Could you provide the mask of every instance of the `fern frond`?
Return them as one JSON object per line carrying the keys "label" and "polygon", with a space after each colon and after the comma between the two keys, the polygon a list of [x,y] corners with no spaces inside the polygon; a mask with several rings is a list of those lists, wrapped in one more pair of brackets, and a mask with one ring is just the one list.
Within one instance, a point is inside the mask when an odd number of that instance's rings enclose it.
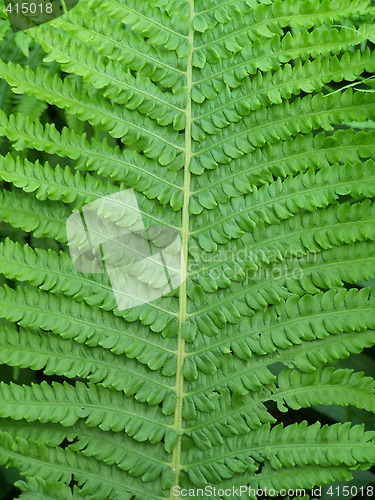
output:
{"label": "fern frond", "polygon": [[185,85],[186,58],[180,57],[173,51],[168,51],[167,59],[164,47],[148,44],[141,35],[131,31],[125,34],[122,25],[113,23],[112,19],[97,9],[91,10],[85,5],[83,9],[75,9],[69,12],[69,15],[58,19],[54,23],[70,33],[76,38],[90,46],[91,49],[95,48],[101,55],[115,61],[121,62],[132,70],[150,78],[151,81],[158,82],[167,88],[173,88],[175,93]]}
{"label": "fern frond", "polygon": [[[84,44],[80,44],[65,33],[58,30],[53,30],[48,24],[44,26],[34,34],[34,38],[50,56],[49,59],[58,61],[65,72],[82,76],[84,81],[92,84],[95,88],[104,89],[103,95],[112,101],[123,105],[131,110],[137,109],[142,113],[156,121],[160,125],[168,125],[173,123],[175,130],[182,130],[186,125],[183,111],[185,104],[180,96],[166,97],[156,84],[151,83],[148,77],[139,76],[135,79],[131,74],[130,70],[126,73],[114,63],[105,61],[100,55],[96,54]],[[59,46],[59,51],[55,48]]]}
{"label": "fern frond", "polygon": [[14,95],[13,97],[15,102],[14,111],[15,113],[20,114],[31,119],[37,119],[41,117],[41,116],[47,108],[46,103],[39,101],[34,97],[30,96],[20,96]]}
{"label": "fern frond", "polygon": [[[115,180],[125,182],[127,186],[145,194],[150,199],[156,198],[163,204],[170,202],[175,211],[180,209],[183,199],[183,195],[179,180],[181,179],[179,172],[169,170],[165,171],[164,167],[159,167],[146,157],[138,154],[134,151],[126,150],[120,151],[119,147],[114,148],[110,147],[107,141],[99,141],[95,138],[87,139],[85,134],[80,135],[65,127],[60,133],[53,124],[42,125],[38,120],[34,122],[29,119],[19,115],[6,117],[0,110],[0,133],[5,134],[10,140],[15,141],[14,148],[21,151],[25,146],[79,161],[76,167],[79,170],[93,170],[101,176],[110,177]],[[151,164],[153,172],[151,173]]]}
{"label": "fern frond", "polygon": [[342,93],[333,94],[326,97],[322,94],[317,94],[312,97],[310,93],[305,97],[295,99],[292,103],[288,101],[260,109],[242,119],[240,128],[235,124],[231,124],[222,131],[218,131],[214,137],[207,136],[193,152],[191,171],[199,175],[206,169],[216,168],[220,164],[225,164],[267,144],[271,144],[279,140],[286,140],[301,133],[308,133],[314,130],[321,129],[329,131],[334,130],[332,126],[351,121],[355,115],[361,120],[372,119],[375,113],[375,100],[370,93],[353,93],[350,88]]}
{"label": "fern frond", "polygon": [[20,192],[4,190],[0,194],[0,208],[3,221],[9,223],[12,227],[19,228],[27,232],[33,232],[35,237],[45,237],[54,238],[60,242],[66,242],[66,235],[65,222],[71,211],[63,204],[51,202],[40,202],[34,198],[22,196]]}
{"label": "fern frond", "polygon": [[[272,489],[279,491],[285,487],[288,489],[299,489],[301,484],[305,484],[307,488],[312,488],[317,484],[328,484],[336,481],[349,481],[352,476],[346,466],[332,466],[328,468],[317,466],[311,466],[287,468],[280,468],[275,470],[266,464],[263,468],[261,473],[251,477],[247,474],[238,475],[239,479],[235,481],[231,478],[228,480],[222,480],[220,484],[224,487],[228,487],[239,486],[247,483],[251,479],[252,482],[250,484],[255,490],[267,487],[268,491]],[[309,498],[305,496],[303,497],[293,497],[299,500],[305,500]],[[252,500],[257,500],[255,496],[248,496]]]}
{"label": "fern frond", "polygon": [[[182,158],[183,144],[178,133],[170,130],[165,139],[165,130],[140,113],[136,113],[136,117],[119,105],[113,107],[104,97],[90,91],[82,85],[79,88],[76,82],[68,79],[63,80],[57,75],[52,76],[46,71],[39,69],[34,72],[29,68],[21,72],[11,62],[5,65],[2,61],[0,65],[0,76],[8,81],[17,93],[27,93],[48,102],[77,115],[82,120],[87,120],[93,125],[100,125],[115,138],[122,138],[127,137],[126,145],[142,147],[146,155],[153,159],[157,158],[160,164],[165,165],[173,164],[173,168],[182,168]],[[82,105],[84,99],[88,104]]]}
{"label": "fern frond", "polygon": [[[374,295],[369,293],[368,289],[357,290],[353,289],[349,291],[342,289],[319,292],[314,295],[292,296],[284,303],[270,307],[265,315],[258,311],[249,319],[241,318],[242,328],[229,327],[229,335],[223,331],[211,340],[200,332],[197,342],[189,354],[195,358],[208,354],[213,360],[215,352],[225,354],[228,348],[232,349],[234,355],[246,361],[255,355],[266,355],[283,356],[282,349],[297,348],[304,341],[313,341],[316,345],[326,349],[330,356],[334,356],[333,361],[342,354],[347,355],[338,345],[349,349],[353,341],[352,348],[357,349],[363,341],[360,332],[368,329],[374,329],[373,310],[374,306]],[[324,361],[317,355],[319,351],[305,346],[304,356],[293,357],[286,353],[285,359],[290,358],[290,362],[304,372],[312,371]],[[332,348],[328,342],[319,342],[330,334],[335,335],[336,346]],[[365,335],[369,342],[368,346],[372,345],[372,335]],[[246,325],[249,331],[246,335],[242,332]],[[298,332],[294,326],[297,322],[299,326]],[[358,332],[352,337],[349,332]],[[338,335],[346,331],[349,335]],[[315,366],[312,362],[319,363]],[[355,350],[350,352],[359,352]]]}
{"label": "fern frond", "polygon": [[[92,347],[99,345],[117,354],[125,353],[131,358],[135,357],[142,363],[146,364],[152,369],[157,369],[163,366],[173,359],[173,353],[172,342],[167,344],[154,337],[151,342],[146,335],[147,328],[144,329],[144,338],[140,341],[141,329],[137,327],[137,335],[129,333],[134,332],[135,326],[106,312],[94,309],[83,303],[78,303],[67,298],[58,298],[45,292],[32,290],[21,286],[15,290],[5,285],[0,291],[2,298],[0,309],[0,316],[12,321],[16,321],[19,325],[34,328],[38,326],[58,334],[67,339],[74,339],[79,343],[85,343]],[[88,312],[92,318],[90,322],[82,320]],[[128,335],[124,330],[125,324],[129,330]]]}
{"label": "fern frond", "polygon": [[[13,441],[9,434],[2,432],[0,436],[0,460],[3,464],[7,463],[20,469],[25,476],[35,476],[51,482],[61,482],[69,485],[73,471],[78,483],[81,493],[89,495],[92,499],[107,498],[115,499],[117,495],[122,495],[122,498],[130,500],[133,494],[138,492],[137,482],[130,476],[112,466],[108,466],[93,459],[59,448],[54,449],[19,438]],[[160,488],[160,480],[157,488],[155,483],[152,488],[142,484],[150,498],[162,498],[157,492]]]}
{"label": "fern frond", "polygon": [[[202,290],[199,285],[192,285],[189,291],[189,296],[197,302],[195,308],[188,310],[189,317],[200,323],[199,329],[204,333],[212,336],[218,332],[218,326],[223,326],[227,323],[237,323],[242,315],[252,316],[255,310],[261,310],[269,304],[276,304],[294,294],[301,296],[307,293],[314,293],[332,288],[344,286],[344,282],[354,284],[359,281],[367,281],[373,275],[375,262],[374,257],[374,243],[360,242],[356,244],[339,247],[324,251],[317,255],[315,260],[287,263],[285,267],[280,269],[278,263],[271,265],[269,269],[262,270],[258,279],[246,278],[239,282],[234,282],[225,290],[220,289],[214,294],[207,294],[205,303],[199,300]],[[209,315],[218,317],[218,325],[211,319]],[[220,312],[225,308],[226,321]],[[221,303],[217,303],[218,296]]]}
{"label": "fern frond", "polygon": [[[221,91],[225,84],[232,88],[238,87],[243,79],[250,75],[256,74],[257,70],[264,71],[276,70],[283,63],[300,58],[305,60],[310,57],[325,56],[329,54],[336,55],[343,50],[347,50],[352,46],[359,44],[367,39],[367,35],[359,31],[345,28],[340,30],[334,29],[323,29],[319,28],[311,31],[297,31],[293,36],[290,31],[283,37],[276,35],[268,39],[258,39],[227,59],[217,59],[211,66],[207,76],[205,72],[205,64],[202,69],[196,69],[195,85],[192,97],[195,103],[201,103],[206,99],[214,99],[217,95],[216,87]],[[200,61],[199,66],[203,65]]]}
{"label": "fern frond", "polygon": [[10,417],[16,420],[25,419],[30,422],[37,419],[41,422],[58,422],[65,426],[71,426],[81,419],[85,419],[88,426],[97,427],[104,430],[124,431],[136,441],[144,441],[148,440],[152,443],[160,442],[165,436],[173,434],[168,421],[162,418],[161,410],[156,407],[151,408],[146,417],[141,404],[129,398],[126,405],[126,410],[122,408],[121,402],[123,398],[119,392],[103,388],[95,384],[86,386],[79,381],[73,386],[66,383],[62,384],[53,383],[51,387],[46,381],[41,384],[33,384],[29,387],[13,384],[7,385],[2,383],[0,387],[1,409],[1,417],[6,418]]}
{"label": "fern frond", "polygon": [[[120,391],[124,391],[127,396],[133,396],[136,400],[154,405],[162,403],[167,413],[173,409],[174,396],[172,383],[168,386],[165,379],[145,368],[143,372],[136,363],[130,359],[124,364],[121,358],[113,353],[109,354],[105,349],[98,349],[94,351],[85,345],[79,344],[68,339],[59,339],[45,332],[20,327],[18,331],[4,328],[3,337],[1,341],[2,349],[0,356],[1,362],[22,368],[30,368],[34,370],[43,370],[46,375],[57,375],[72,378],[78,377],[87,379],[96,383],[100,382],[104,387],[110,387]],[[20,359],[20,351],[24,353]],[[54,354],[58,349],[58,355]]]}
{"label": "fern frond", "polygon": [[[10,279],[16,279],[20,281],[25,281],[42,289],[54,293],[62,293],[69,297],[73,296],[78,302],[84,301],[91,306],[98,306],[107,311],[112,311],[118,316],[128,317],[132,315],[127,311],[119,311],[115,309],[116,303],[108,278],[104,275],[83,275],[74,270],[71,259],[63,252],[57,253],[51,250],[46,251],[39,248],[34,250],[27,245],[23,247],[7,238],[0,246],[0,272]],[[168,336],[174,335],[173,324],[176,314],[174,302],[172,298],[165,309],[157,304],[150,304],[139,318],[142,323],[150,327],[152,331],[158,332],[163,331],[163,335]],[[126,291],[118,290],[118,293],[126,294]]]}
{"label": "fern frond", "polygon": [[321,90],[326,82],[354,81],[365,70],[371,73],[375,68],[375,59],[369,48],[363,53],[359,50],[352,53],[345,52],[340,59],[336,57],[328,57],[321,59],[308,60],[293,66],[286,64],[276,72],[269,71],[264,73],[258,72],[252,80],[244,79],[239,87],[233,91],[228,88],[220,93],[217,99],[207,101],[202,104],[200,113],[194,121],[194,128],[201,129],[200,140],[208,134],[215,134],[218,128],[223,129],[231,123],[241,122],[242,118],[263,105],[280,104],[283,100],[290,99],[292,95],[299,95],[302,91],[310,93],[312,89]]}
{"label": "fern frond", "polygon": [[[192,450],[188,455],[189,459],[184,468],[184,472],[195,485],[200,486],[207,484],[207,480],[217,483],[223,478],[232,477],[239,469],[243,472],[256,470],[254,458],[261,462],[267,461],[273,469],[299,467],[303,467],[309,465],[327,467],[332,465],[339,466],[360,467],[360,463],[373,462],[374,448],[371,441],[374,436],[374,432],[364,432],[362,425],[350,428],[349,424],[337,424],[321,427],[318,423],[308,426],[306,421],[300,424],[294,424],[285,428],[280,424],[271,429],[268,424],[244,437],[229,438],[228,441],[233,444],[228,447],[220,447],[213,456],[211,449],[207,452]],[[265,447],[264,440],[267,435],[267,443]],[[339,446],[341,453],[336,453]]]}
{"label": "fern frond", "polygon": [[[375,405],[375,389],[374,380],[370,377],[364,377],[363,372],[355,372],[352,370],[336,370],[332,367],[328,367],[317,371],[313,374],[303,374],[286,369],[281,372],[278,379],[278,384],[280,395],[276,395],[275,399],[281,412],[287,410],[283,403],[287,404],[291,409],[297,409],[315,404],[324,404],[334,399],[338,405],[345,406],[352,405],[374,413]],[[284,398],[283,392],[287,393]]]}
{"label": "fern frond", "polygon": [[[226,335],[206,339],[202,336],[199,348],[187,357],[184,367],[185,377],[191,382],[186,384],[192,388],[187,391],[185,401],[187,416],[196,405],[200,411],[211,412],[215,409],[215,404],[209,398],[210,391],[228,387],[232,391],[244,394],[248,391],[261,391],[262,387],[273,384],[276,378],[267,367],[273,363],[280,362],[308,373],[325,364],[346,357],[352,352],[360,352],[364,346],[371,346],[375,344],[374,327],[374,295],[369,296],[369,289],[358,292],[331,291],[312,296],[306,295],[300,299],[292,297],[286,303],[285,310],[282,305],[270,309],[270,314],[264,323],[261,313],[257,313],[249,320],[241,319],[242,326],[234,326],[226,329]],[[202,385],[198,390],[194,384],[198,372]],[[292,319],[298,312],[298,334]],[[205,334],[203,321],[197,324]],[[247,337],[240,333],[246,328],[249,332]],[[219,411],[218,415],[221,419],[223,414]],[[331,299],[336,306],[332,308]]]}
{"label": "fern frond", "polygon": [[362,195],[370,197],[374,196],[375,190],[373,161],[369,160],[365,163],[360,162],[345,165],[335,164],[328,168],[320,170],[315,173],[311,170],[293,177],[289,177],[282,183],[280,179],[258,189],[254,187],[253,192],[248,195],[248,201],[245,196],[233,198],[227,202],[219,205],[214,209],[212,215],[207,209],[200,217],[199,213],[194,221],[198,229],[191,233],[195,240],[203,251],[211,252],[217,250],[219,244],[225,243],[231,239],[236,239],[242,236],[245,231],[252,231],[258,223],[278,224],[283,220],[288,219],[304,210],[312,211],[336,202],[339,196],[348,195],[358,198]]}
{"label": "fern frond", "polygon": [[[283,28],[287,26],[298,28],[310,29],[314,27],[324,26],[346,20],[354,24],[354,16],[364,16],[370,13],[371,9],[366,1],[336,0],[329,2],[322,0],[316,2],[313,6],[305,2],[294,2],[290,0],[271,2],[254,2],[254,5],[241,1],[239,14],[239,6],[234,2],[223,2],[219,4],[208,2],[199,2],[197,12],[200,17],[206,20],[206,26],[210,28],[196,34],[198,48],[203,51],[209,62],[218,62],[218,58],[227,58],[252,42],[256,41],[263,37],[270,38],[273,34],[283,35]],[[234,24],[233,19],[237,20]]]}
{"label": "fern frond", "polygon": [[66,203],[76,202],[76,206],[82,206],[100,197],[100,193],[104,196],[116,192],[116,188],[110,182],[105,183],[94,177],[87,174],[83,176],[78,172],[73,173],[69,167],[62,168],[58,165],[52,168],[47,161],[43,166],[39,161],[32,163],[26,159],[22,161],[18,156],[15,160],[9,153],[6,157],[0,156],[0,177],[5,181],[13,183],[16,187],[21,188],[27,192],[35,192],[35,196],[39,200],[49,199],[54,201],[60,200]]}
{"label": "fern frond", "polygon": [[[177,488],[234,488],[247,484],[254,488],[308,488],[351,479],[353,470],[373,467],[375,434],[338,416],[329,425],[321,406],[353,407],[358,414],[375,413],[375,379],[338,362],[375,345],[375,293],[368,286],[375,275],[374,79],[374,6],[364,0],[239,0],[84,0],[65,14],[18,37],[17,55],[13,60],[11,30],[0,25],[0,38],[4,35],[0,65],[0,178],[4,184],[0,197],[1,240],[0,245],[0,363],[14,368],[14,380],[0,382],[0,465],[18,468],[25,480],[17,482],[24,499],[162,500],[185,496]],[[93,262],[90,241],[100,242],[100,230],[85,221],[85,205],[133,188],[142,222],[151,257],[135,246],[133,235],[110,248],[100,248],[103,265],[97,272],[82,273],[69,254],[73,242],[86,251],[87,263]],[[166,272],[159,297],[146,303],[140,290],[155,286],[160,274],[153,266],[158,258],[166,262],[172,253],[162,251],[162,228],[175,233],[182,258],[172,267],[180,279],[177,286]],[[116,234],[135,225],[126,202],[101,210],[97,217]],[[42,381],[24,385],[19,369],[37,371]],[[79,230],[68,231],[65,225],[79,209],[83,220]],[[113,287],[109,266],[114,267],[120,284]],[[119,264],[131,248],[133,254],[124,263],[128,279]],[[299,412],[314,407],[307,424]],[[127,298],[137,307],[120,308]],[[158,242],[149,237],[150,229],[157,231]],[[243,497],[255,499],[257,495],[248,491]]]}
{"label": "fern frond", "polygon": [[[340,245],[375,239],[373,221],[375,207],[368,199],[363,202],[351,204],[347,203],[331,205],[323,209],[318,209],[312,212],[305,211],[283,221],[276,228],[264,223],[258,225],[254,232],[246,232],[240,240],[230,241],[223,245],[220,249],[213,264],[204,265],[202,270],[199,265],[197,247],[192,253],[192,259],[190,277],[196,279],[204,291],[211,292],[219,288],[225,288],[233,281],[242,281],[251,276],[263,267],[268,267],[271,262],[282,262],[291,258],[301,259],[309,255],[309,259],[317,259],[313,254]],[[231,252],[235,255],[232,259],[227,259]],[[246,269],[243,269],[243,262],[246,262]]]}
{"label": "fern frond", "polygon": [[72,427],[64,427],[58,424],[20,421],[13,421],[3,420],[7,425],[7,429],[12,436],[16,434],[26,440],[40,443],[53,448],[59,446],[65,439],[70,443],[66,447],[72,451],[79,452],[88,457],[93,457],[110,465],[115,465],[120,469],[126,471],[133,477],[142,477],[142,481],[149,482],[160,476],[165,480],[171,475],[168,466],[168,454],[161,443],[135,442],[123,432],[105,431],[88,426],[83,422],[78,422]]}
{"label": "fern frond", "polygon": [[[83,497],[76,493],[74,495],[68,485],[58,482],[57,483],[47,482],[42,479],[29,478],[28,482],[20,481],[17,482],[17,487],[21,489],[24,493],[19,497],[23,500],[75,500]],[[88,500],[87,496],[85,500]]]}
{"label": "fern frond", "polygon": [[189,18],[189,7],[188,3],[173,2],[173,23],[172,16],[164,10],[160,10],[157,6],[152,5],[151,9],[147,6],[140,4],[134,0],[127,2],[120,0],[112,0],[106,1],[101,4],[96,0],[90,2],[91,8],[95,9],[98,5],[114,19],[118,20],[126,25],[131,25],[133,31],[147,37],[151,45],[161,46],[168,51],[175,51],[179,57],[186,57],[189,55],[190,45],[188,38]]}
{"label": "fern frond", "polygon": [[[374,133],[355,132],[351,129],[335,131],[331,136],[321,132],[317,134],[298,135],[291,139],[262,147],[246,156],[246,164],[242,159],[232,161],[226,168],[224,173],[220,168],[205,172],[205,176],[198,176],[194,178],[194,189],[191,194],[191,209],[194,214],[199,213],[205,208],[209,208],[206,198],[211,195],[218,202],[226,202],[232,197],[252,192],[254,185],[259,186],[273,181],[275,177],[284,179],[289,175],[294,175],[310,169],[315,170],[329,166],[335,163],[354,163],[363,158],[372,158],[374,154],[374,149],[373,145],[375,137]],[[209,182],[206,186],[206,177]]]}

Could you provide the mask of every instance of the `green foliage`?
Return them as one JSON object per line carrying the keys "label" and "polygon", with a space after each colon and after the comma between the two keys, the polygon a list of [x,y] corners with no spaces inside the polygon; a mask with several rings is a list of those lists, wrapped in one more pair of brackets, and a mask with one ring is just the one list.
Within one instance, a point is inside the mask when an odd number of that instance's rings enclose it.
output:
{"label": "green foliage", "polygon": [[[212,0],[83,0],[68,14],[24,33],[12,34],[7,21],[0,20],[0,178],[2,182],[0,197],[0,363],[14,369],[13,377],[0,382],[0,464],[18,469],[23,479],[16,482],[23,499],[173,499],[175,488],[229,487],[275,488],[307,488],[350,479],[375,464],[374,432],[360,424],[364,414],[375,414],[375,380],[349,360],[375,344],[375,291],[368,285],[375,274],[375,183],[374,144],[375,96],[371,77],[375,69],[373,6],[366,0],[231,0],[219,3]],[[165,296],[129,310],[119,311],[107,274],[84,274],[74,268],[67,246],[66,221],[71,214],[89,202],[133,187],[145,224],[158,223],[180,232],[184,256],[181,287]],[[353,422],[336,419],[330,408],[350,409]],[[121,227],[121,212],[107,215]],[[16,377],[20,370],[30,370],[34,378]]]}

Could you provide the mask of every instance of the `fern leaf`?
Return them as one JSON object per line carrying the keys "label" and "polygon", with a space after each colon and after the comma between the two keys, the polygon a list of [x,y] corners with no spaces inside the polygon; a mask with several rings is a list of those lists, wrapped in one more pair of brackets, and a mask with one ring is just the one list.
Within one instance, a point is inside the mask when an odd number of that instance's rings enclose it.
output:
{"label": "fern leaf", "polygon": [[148,44],[139,33],[129,32],[125,35],[121,24],[112,25],[107,16],[97,9],[91,11],[86,4],[82,10],[78,8],[70,11],[69,15],[55,21],[54,24],[60,26],[81,42],[90,43],[91,51],[94,47],[101,55],[115,61],[120,61],[132,70],[150,78],[151,81],[158,82],[167,88],[173,88],[176,93],[185,85],[186,58],[178,57],[176,53],[171,51],[167,52],[167,59],[164,48]]}
{"label": "fern leaf", "polygon": [[[38,120],[34,122],[20,115],[7,117],[0,112],[0,132],[5,133],[10,140],[15,141],[14,145],[15,149],[22,150],[25,146],[78,161],[76,168],[80,170],[92,170],[102,176],[125,182],[127,186],[131,187],[138,191],[143,193],[150,199],[156,198],[163,204],[170,202],[175,211],[181,208],[182,190],[178,181],[181,177],[178,172],[168,170],[167,176],[164,167],[158,167],[144,156],[128,150],[120,151],[119,147],[111,148],[106,141],[99,141],[94,138],[88,141],[85,134],[79,135],[65,126],[60,134],[53,124],[42,125]],[[152,163],[153,173],[150,172]]]}
{"label": "fern leaf", "polygon": [[[143,148],[150,158],[158,158],[161,165],[169,165],[173,164],[173,168],[181,167],[181,152],[183,151],[181,139],[177,132],[170,131],[166,140],[162,134],[162,127],[158,130],[156,125],[138,113],[138,120],[129,116],[119,104],[116,110],[103,96],[89,94],[87,90],[79,88],[75,81],[63,80],[56,75],[52,77],[48,72],[39,69],[35,72],[28,68],[25,72],[20,73],[16,66],[11,63],[6,64],[2,63],[0,67],[0,75],[14,86],[13,90],[17,89],[17,93],[23,93],[27,88],[28,94],[63,108],[72,113],[76,114],[82,120],[87,120],[93,125],[101,125],[115,138],[128,137],[127,144],[131,146],[136,145]],[[88,102],[93,102],[89,106],[81,104],[82,92],[86,92],[84,99]],[[135,124],[141,118],[141,125]]]}
{"label": "fern leaf", "polygon": [[[172,385],[167,385],[165,380],[145,368],[142,374],[138,365],[129,360],[124,366],[120,357],[113,354],[108,354],[104,349],[93,351],[84,345],[80,345],[67,339],[58,342],[54,336],[42,332],[24,328],[20,328],[18,332],[12,329],[4,329],[4,340],[2,340],[2,351],[0,357],[2,361],[10,366],[16,366],[22,368],[31,368],[35,370],[43,370],[46,375],[57,375],[72,378],[76,377],[85,378],[96,383],[100,382],[105,387],[111,387],[119,391],[124,391],[127,396],[134,396],[136,400],[154,405],[163,402],[164,407],[173,406],[174,395]],[[59,343],[59,353],[57,358],[55,352],[57,343]],[[22,358],[18,357],[22,349],[24,353]]]}
{"label": "fern leaf", "polygon": [[[39,324],[43,329],[50,330],[66,339],[74,338],[78,343],[86,343],[91,346],[100,345],[111,350],[116,353],[127,353],[129,357],[135,357],[140,361],[154,369],[160,368],[166,363],[173,359],[172,343],[167,347],[165,343],[155,339],[151,341],[146,338],[141,342],[139,338],[141,332],[137,327],[137,335],[126,334],[123,329],[126,323],[122,320],[106,312],[99,312],[83,303],[78,303],[67,298],[61,299],[42,291],[35,291],[25,287],[20,287],[14,290],[6,285],[0,291],[2,298],[0,309],[0,315],[11,321],[16,321],[19,325],[36,328]],[[92,321],[87,323],[81,319],[86,316],[84,311],[91,311]],[[134,330],[134,325],[127,323],[130,331]]]}
{"label": "fern leaf", "polygon": [[15,228],[20,228],[24,231],[31,232],[37,237],[45,237],[54,238],[58,241],[66,242],[66,235],[65,222],[70,210],[62,204],[54,203],[42,203],[31,197],[27,198],[23,197],[19,192],[4,190],[0,194],[0,206],[3,221],[8,223]]}
{"label": "fern leaf", "polygon": [[[375,379],[350,367],[350,356],[375,346],[375,292],[366,286],[375,275],[374,81],[374,6],[363,0],[234,0],[84,0],[60,17],[34,28],[27,39],[19,37],[16,57],[9,52],[14,38],[6,21],[1,23],[0,98],[0,178],[3,184],[0,196],[1,241],[0,246],[0,363],[14,368],[14,379],[0,382],[0,465],[18,468],[23,478],[16,483],[23,499],[159,500],[186,496],[182,489],[250,487],[276,490],[319,487],[338,480],[349,481],[355,469],[370,469],[375,463],[375,433],[348,421],[327,421],[320,406],[354,407],[362,413],[375,413]],[[118,280],[124,275],[118,260],[133,243],[133,236],[108,251],[101,247],[102,268],[84,274],[72,260],[69,250],[76,241],[91,263],[90,241],[100,241],[100,231],[88,225],[72,236],[65,224],[88,204],[133,188],[146,234],[155,229],[159,240],[149,242],[151,259],[130,259],[124,265],[145,290],[159,279],[152,266],[162,253],[162,227],[172,231],[181,246],[177,287],[166,274],[164,294],[142,305],[128,281],[113,287],[107,269],[116,267]],[[124,202],[99,215],[115,232],[135,226]],[[20,369],[40,373],[27,385],[16,377]],[[118,297],[138,305],[122,310]],[[258,495],[250,490],[237,496],[256,499]],[[313,408],[307,423],[303,411]]]}
{"label": "fern leaf", "polygon": [[[131,400],[127,403],[127,410],[119,410],[122,401],[121,394],[116,391],[105,390],[96,385],[87,386],[77,381],[75,388],[67,384],[62,385],[57,383],[50,386],[47,382],[39,385],[23,386],[1,384],[0,391],[2,403],[1,415],[5,418],[10,417],[16,420],[23,418],[30,422],[36,419],[42,422],[58,422],[65,426],[71,426],[81,418],[85,419],[88,426],[97,426],[103,430],[124,431],[136,441],[150,440],[151,443],[158,442],[167,434],[173,434],[166,422],[161,423],[161,411],[155,407],[149,412],[147,417],[144,417],[141,404]],[[69,401],[65,406],[65,401]]]}
{"label": "fern leaf", "polygon": [[[283,400],[290,408],[297,409],[310,404],[314,400],[319,404],[324,404],[328,401],[335,399],[336,403],[342,406],[352,405],[374,413],[375,401],[374,379],[368,377],[364,377],[361,372],[353,373],[353,370],[336,370],[331,367],[316,371],[313,376],[305,374],[300,374],[296,372],[293,374],[288,370],[282,373],[278,379],[280,392],[288,392],[291,388],[291,393],[284,398],[281,394],[281,399],[275,398],[278,403]],[[278,407],[285,409],[282,404]],[[298,380],[293,378],[298,376]]]}
{"label": "fern leaf", "polygon": [[[111,101],[126,106],[129,110],[137,109],[154,120],[161,125],[174,124],[174,128],[178,130],[185,127],[185,116],[183,112],[184,105],[181,98],[174,102],[166,99],[162,91],[153,84],[149,83],[149,78],[140,76],[134,79],[130,71],[126,74],[113,63],[104,61],[100,55],[94,53],[84,45],[79,44],[68,37],[66,33],[53,30],[47,25],[43,25],[42,29],[35,35],[37,42],[41,44],[44,50],[51,54],[50,59],[60,62],[64,71],[82,76],[85,82],[93,84],[95,88],[105,89],[103,95]],[[57,46],[61,48],[59,52],[55,51]]]}
{"label": "fern leaf", "polygon": [[[0,439],[0,459],[2,463],[8,463],[21,469],[24,475],[29,476],[36,475],[46,481],[59,481],[69,484],[73,469],[82,493],[88,495],[92,498],[115,498],[119,494],[124,498],[130,499],[133,494],[137,492],[137,487],[132,486],[134,479],[128,476],[113,467],[107,466],[100,462],[60,448],[53,449],[20,438],[14,442],[7,433],[2,433]],[[150,498],[162,498],[157,492],[154,484],[153,489],[145,487]],[[105,480],[102,476],[108,476]]]}
{"label": "fern leaf", "polygon": [[82,498],[76,494],[73,494],[69,486],[62,483],[57,483],[47,482],[41,479],[37,479],[31,478],[28,482],[18,481],[17,485],[24,493],[19,497],[23,500],[73,500],[73,499]]}

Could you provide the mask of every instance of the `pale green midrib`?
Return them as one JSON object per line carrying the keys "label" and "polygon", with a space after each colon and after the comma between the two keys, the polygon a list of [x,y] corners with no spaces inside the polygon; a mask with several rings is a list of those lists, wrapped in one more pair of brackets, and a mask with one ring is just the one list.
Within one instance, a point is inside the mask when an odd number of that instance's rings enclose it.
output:
{"label": "pale green midrib", "polygon": [[185,355],[185,342],[182,336],[182,329],[183,323],[187,318],[187,291],[188,251],[189,225],[190,176],[190,165],[192,154],[192,141],[191,134],[192,116],[191,101],[192,79],[192,61],[194,41],[194,31],[193,27],[194,13],[194,0],[188,0],[190,8],[190,29],[188,38],[190,45],[190,53],[187,60],[186,81],[188,96],[186,111],[185,152],[184,179],[184,201],[182,215],[181,241],[182,247],[181,272],[181,281],[179,293],[179,323],[177,352],[176,387],[175,389],[177,398],[175,417],[173,428],[178,435],[176,444],[173,451],[172,460],[172,469],[174,472],[174,478],[169,497],[171,500],[176,498],[173,492],[173,487],[179,485],[181,466],[181,461],[183,421],[182,414],[184,390],[184,384],[183,367]]}

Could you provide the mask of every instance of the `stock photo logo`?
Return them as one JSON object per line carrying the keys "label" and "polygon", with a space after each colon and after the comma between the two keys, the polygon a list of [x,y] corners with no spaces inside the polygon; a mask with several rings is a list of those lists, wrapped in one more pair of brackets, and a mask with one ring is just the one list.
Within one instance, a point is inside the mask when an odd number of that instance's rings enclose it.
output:
{"label": "stock photo logo", "polygon": [[13,32],[23,31],[48,22],[66,13],[78,4],[79,0],[3,0],[3,4],[5,5],[5,11],[8,16]]}
{"label": "stock photo logo", "polygon": [[154,300],[174,291],[181,283],[181,271],[183,260],[180,235],[178,231],[159,224],[155,225],[149,217],[146,219],[139,208],[134,191],[129,189],[99,199],[86,205],[79,211],[73,213],[66,222],[66,226],[69,248],[74,267],[78,271],[84,273],[107,273],[109,278],[119,311],[129,309]]}

